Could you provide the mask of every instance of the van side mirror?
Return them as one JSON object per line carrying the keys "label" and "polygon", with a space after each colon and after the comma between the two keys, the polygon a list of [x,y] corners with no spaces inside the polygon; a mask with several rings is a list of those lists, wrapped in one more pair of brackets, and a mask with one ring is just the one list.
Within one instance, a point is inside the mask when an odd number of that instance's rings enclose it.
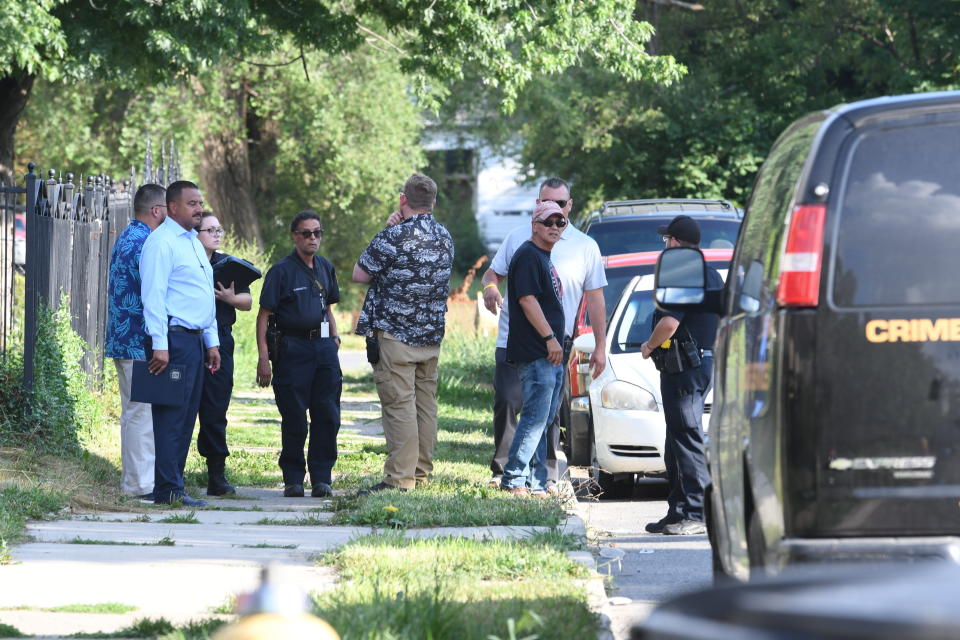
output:
{"label": "van side mirror", "polygon": [[707,267],[705,258],[699,249],[684,247],[675,247],[664,250],[658,258],[654,280],[654,299],[657,307],[663,310],[708,312],[721,313],[722,291],[707,291]]}

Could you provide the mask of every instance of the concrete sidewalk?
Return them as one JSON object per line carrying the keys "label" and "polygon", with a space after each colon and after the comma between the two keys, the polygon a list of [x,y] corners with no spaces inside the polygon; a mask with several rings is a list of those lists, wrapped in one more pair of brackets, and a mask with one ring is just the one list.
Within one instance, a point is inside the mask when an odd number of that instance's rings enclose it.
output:
{"label": "concrete sidewalk", "polygon": [[[375,530],[369,527],[332,526],[332,500],[312,498],[284,498],[280,490],[239,487],[237,497],[207,498],[211,508],[199,510],[146,508],[138,512],[100,512],[75,514],[69,519],[35,522],[27,526],[31,542],[12,548],[13,564],[0,566],[0,621],[26,634],[54,638],[77,633],[113,633],[143,618],[165,618],[176,625],[219,616],[229,617],[234,596],[256,588],[262,566],[273,565],[281,581],[294,583],[305,591],[322,593],[337,586],[335,570],[317,565],[316,556]],[[478,539],[524,538],[547,527],[488,527],[412,529],[404,532],[407,537],[460,536]],[[67,605],[99,605],[113,602],[137,608],[123,614],[95,614],[49,611]],[[382,429],[376,419],[343,426],[342,432],[382,437]],[[562,529],[585,539],[586,533],[581,517],[571,514]],[[588,581],[595,600],[604,600],[602,581]],[[590,552],[578,552],[570,555],[593,569],[594,565]]]}
{"label": "concrete sidewalk", "polygon": [[[257,584],[261,566],[277,564],[280,576],[309,592],[322,592],[337,586],[334,570],[315,564],[315,556],[375,530],[369,527],[341,527],[322,524],[331,518],[329,499],[283,498],[278,491],[240,488],[241,499],[210,499],[211,505],[228,507],[232,510],[151,510],[145,513],[105,513],[77,515],[72,519],[30,523],[28,532],[34,542],[13,548],[14,564],[0,567],[0,621],[18,628],[22,633],[52,637],[74,633],[115,632],[144,617],[165,618],[176,624],[210,617],[228,610],[234,595],[252,590]],[[412,529],[404,532],[409,537],[448,536],[493,539],[526,537],[547,527],[490,527]],[[85,614],[43,611],[66,605],[112,603],[134,606],[137,610],[122,614]],[[564,531],[582,536],[586,535],[581,518],[572,515],[564,525]],[[197,524],[161,522],[165,518],[194,515]],[[300,519],[321,524],[290,526],[270,523]]]}

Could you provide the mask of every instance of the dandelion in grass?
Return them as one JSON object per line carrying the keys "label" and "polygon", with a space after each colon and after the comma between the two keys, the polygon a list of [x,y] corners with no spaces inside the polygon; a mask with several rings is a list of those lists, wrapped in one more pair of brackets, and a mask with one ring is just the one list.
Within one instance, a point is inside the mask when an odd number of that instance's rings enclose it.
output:
{"label": "dandelion in grass", "polygon": [[395,513],[399,511],[399,508],[392,505],[388,505],[383,507],[383,510],[391,513]]}

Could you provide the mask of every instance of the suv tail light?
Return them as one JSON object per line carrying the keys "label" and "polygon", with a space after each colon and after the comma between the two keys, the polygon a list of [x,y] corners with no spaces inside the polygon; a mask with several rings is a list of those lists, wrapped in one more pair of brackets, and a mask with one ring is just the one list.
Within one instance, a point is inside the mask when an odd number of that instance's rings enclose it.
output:
{"label": "suv tail light", "polygon": [[780,277],[777,293],[777,301],[780,306],[789,307],[809,307],[818,306],[823,246],[823,234],[826,216],[826,205],[822,204],[798,205],[793,211],[780,265]]}

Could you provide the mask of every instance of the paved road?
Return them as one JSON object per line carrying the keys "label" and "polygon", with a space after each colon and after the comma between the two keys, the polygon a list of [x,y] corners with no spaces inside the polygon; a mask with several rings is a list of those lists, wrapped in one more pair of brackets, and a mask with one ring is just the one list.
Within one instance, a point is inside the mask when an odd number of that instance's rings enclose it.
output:
{"label": "paved road", "polygon": [[601,555],[616,555],[616,549],[624,552],[620,559],[598,557],[598,572],[611,575],[612,583],[607,589],[611,599],[605,611],[611,617],[611,631],[617,640],[629,638],[630,627],[643,621],[657,604],[676,595],[709,587],[712,583],[709,545],[706,536],[665,536],[646,533],[643,527],[648,522],[658,520],[666,511],[664,491],[641,486],[631,500],[580,500],[580,511],[593,540],[601,549]]}

